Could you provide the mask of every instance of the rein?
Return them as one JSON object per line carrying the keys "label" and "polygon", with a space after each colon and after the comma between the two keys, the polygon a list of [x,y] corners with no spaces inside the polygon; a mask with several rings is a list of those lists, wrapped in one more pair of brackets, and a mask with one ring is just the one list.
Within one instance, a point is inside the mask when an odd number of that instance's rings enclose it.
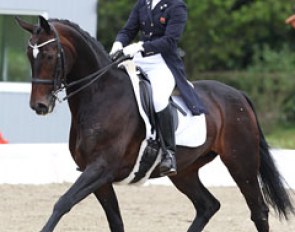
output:
{"label": "rein", "polygon": [[[63,90],[64,89],[68,89],[83,82],[90,80],[90,81],[76,90],[72,92],[63,98],[62,101],[67,100],[71,97],[89,86],[93,83],[98,80],[107,72],[114,66],[129,58],[123,55],[122,51],[119,51],[120,54],[119,58],[116,58],[113,62],[91,74],[76,81],[74,81],[68,84],[65,84],[64,87],[63,87],[58,90],[58,92]],[[116,56],[117,57],[119,56],[115,54]]]}
{"label": "rein", "polygon": [[[53,97],[60,102],[67,100],[89,86],[93,83],[99,79],[114,66],[117,65],[123,61],[130,58],[124,55],[122,51],[119,51],[111,57],[113,62],[89,75],[86,76],[81,79],[72,82],[68,84],[66,83],[65,72],[65,66],[64,51],[62,47],[58,33],[55,28],[54,25],[50,24],[55,36],[56,37],[40,44],[33,44],[29,41],[27,45],[33,49],[33,55],[35,59],[36,59],[39,52],[39,48],[45,46],[50,43],[55,42],[57,43],[58,50],[57,55],[57,59],[58,57],[55,73],[53,80],[47,80],[36,78],[32,78],[32,83],[37,84],[54,85],[54,89],[52,92]],[[87,81],[89,81],[77,89],[69,93],[69,94],[60,100],[58,96],[58,93],[64,90],[70,89],[72,87]]]}

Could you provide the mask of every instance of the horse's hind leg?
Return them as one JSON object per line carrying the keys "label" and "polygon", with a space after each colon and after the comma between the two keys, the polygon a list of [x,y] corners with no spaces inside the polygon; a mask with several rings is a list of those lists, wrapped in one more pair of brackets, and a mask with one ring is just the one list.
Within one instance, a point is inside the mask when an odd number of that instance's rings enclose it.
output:
{"label": "horse's hind leg", "polygon": [[117,198],[112,185],[108,184],[104,186],[95,191],[95,195],[101,204],[106,214],[111,231],[118,232],[123,232],[124,228],[122,218],[120,212],[118,203]]}
{"label": "horse's hind leg", "polygon": [[258,148],[256,149],[255,143],[249,143],[243,139],[243,144],[239,144],[235,143],[234,148],[233,147],[225,153],[226,155],[220,154],[221,159],[224,163],[228,169],[231,175],[237,184],[246,201],[249,208],[251,212],[251,220],[255,223],[256,227],[259,232],[269,232],[268,215],[269,210],[264,201],[257,177],[258,173],[259,160],[258,153]]}
{"label": "horse's hind leg", "polygon": [[219,202],[204,186],[201,182],[198,175],[198,171],[195,170],[188,173],[183,174],[179,174],[170,178],[175,186],[184,194],[190,199],[194,206],[196,210],[196,215],[194,220],[188,231],[189,232],[198,232],[202,231],[205,226],[209,221],[212,216],[219,210],[220,206]]}

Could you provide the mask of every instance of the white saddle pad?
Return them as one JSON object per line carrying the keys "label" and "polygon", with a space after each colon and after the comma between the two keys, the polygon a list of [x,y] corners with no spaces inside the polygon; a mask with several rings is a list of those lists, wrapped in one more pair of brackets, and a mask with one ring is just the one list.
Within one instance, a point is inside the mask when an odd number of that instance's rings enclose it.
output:
{"label": "white saddle pad", "polygon": [[[204,114],[197,116],[193,116],[181,98],[182,97],[174,96],[172,98],[174,102],[182,108],[186,113],[186,117],[178,111],[178,127],[176,131],[176,144],[178,145],[190,147],[196,147],[202,145],[206,140],[206,119]],[[130,173],[128,177],[121,181],[116,184],[130,184],[134,178],[136,173],[139,169],[141,159],[144,151],[147,145],[147,140],[151,138],[155,139],[156,135],[151,133],[151,125],[147,116],[142,107],[140,97],[139,79],[137,75],[135,63],[131,60],[127,60],[122,63],[118,67],[123,66],[126,70],[130,77],[138,106],[139,112],[141,116],[145,123],[146,129],[146,140],[143,140],[141,145],[137,159],[135,165]],[[138,185],[143,184],[150,176],[155,167],[158,165],[161,159],[161,149],[155,162],[146,174],[145,177],[136,183]]]}
{"label": "white saddle pad", "polygon": [[[176,138],[176,144],[178,145],[190,147],[196,147],[202,145],[206,140],[206,133],[207,135],[206,126],[206,119],[204,114],[199,115],[194,117],[183,101],[181,97],[177,96],[173,96],[172,98],[174,102],[182,108],[186,113],[185,117],[181,112],[178,111],[178,127],[175,134]],[[146,139],[155,138],[155,134],[151,134],[151,126],[149,120],[142,107],[140,97],[139,80],[136,71],[136,66],[132,60],[127,60],[120,64],[120,66],[124,66],[131,80],[138,105],[139,110],[140,114],[144,121],[146,126]]]}
{"label": "white saddle pad", "polygon": [[197,116],[193,116],[180,96],[173,96],[172,98],[174,102],[180,106],[186,113],[188,115],[184,116],[181,112],[178,111],[178,126],[175,134],[176,138],[176,144],[179,145],[190,147],[196,147],[202,145],[206,140],[207,131],[206,128],[206,121],[205,114],[202,114]]}

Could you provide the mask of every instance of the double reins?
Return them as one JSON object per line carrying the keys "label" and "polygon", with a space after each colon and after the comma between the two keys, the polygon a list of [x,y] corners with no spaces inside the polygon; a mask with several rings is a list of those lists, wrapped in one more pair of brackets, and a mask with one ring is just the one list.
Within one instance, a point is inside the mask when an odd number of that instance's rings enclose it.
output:
{"label": "double reins", "polygon": [[[114,66],[117,65],[123,61],[130,58],[124,55],[122,50],[118,52],[111,56],[112,62],[106,66],[76,81],[70,83],[66,83],[65,68],[65,60],[64,51],[60,39],[59,35],[53,24],[49,24],[54,33],[55,38],[49,40],[39,45],[35,44],[33,45],[29,40],[28,44],[33,50],[33,55],[35,59],[39,52],[39,48],[45,46],[50,43],[55,42],[57,43],[58,50],[57,53],[57,62],[54,74],[54,80],[48,80],[37,78],[32,77],[32,83],[37,84],[49,85],[53,85],[54,87],[52,94],[59,102],[67,100],[89,86],[93,83],[99,79]],[[70,89],[71,88],[86,81],[90,81],[71,92],[66,96],[60,100],[58,96],[58,93],[64,90]]]}
{"label": "double reins", "polygon": [[[74,81],[68,84],[65,84],[63,88],[66,89],[68,89],[76,85],[77,85],[86,81],[90,81],[84,85],[83,85],[74,91],[71,92],[61,100],[67,100],[71,97],[89,86],[93,83],[98,80],[107,72],[114,66],[117,65],[127,59],[129,59],[129,57],[125,56],[122,51],[118,51],[118,52],[114,54],[111,58],[113,61],[109,64],[101,69],[100,69],[93,73],[84,77],[83,78],[76,81]],[[60,91],[62,90],[61,88]]]}

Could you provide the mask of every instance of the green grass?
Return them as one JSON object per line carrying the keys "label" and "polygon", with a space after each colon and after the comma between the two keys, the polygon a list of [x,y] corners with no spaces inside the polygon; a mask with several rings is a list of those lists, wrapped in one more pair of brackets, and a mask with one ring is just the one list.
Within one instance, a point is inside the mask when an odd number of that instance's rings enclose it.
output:
{"label": "green grass", "polygon": [[291,149],[295,149],[295,125],[293,125],[286,127],[288,126],[279,127],[273,130],[270,134],[266,135],[266,137],[267,141],[272,148]]}

